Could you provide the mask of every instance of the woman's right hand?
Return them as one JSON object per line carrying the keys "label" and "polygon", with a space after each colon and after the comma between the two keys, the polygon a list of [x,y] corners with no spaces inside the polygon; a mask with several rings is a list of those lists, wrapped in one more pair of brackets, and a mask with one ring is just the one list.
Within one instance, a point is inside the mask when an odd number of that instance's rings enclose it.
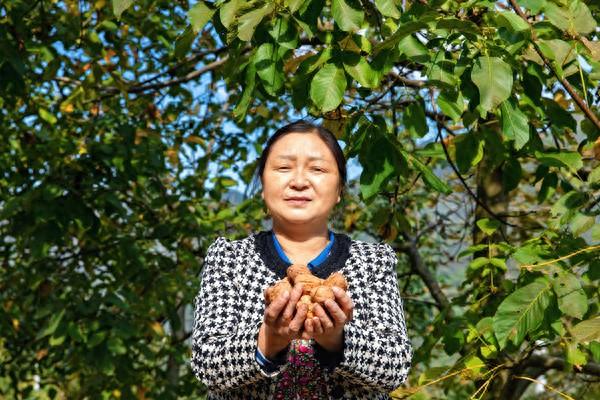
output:
{"label": "woman's right hand", "polygon": [[258,338],[258,345],[261,352],[266,358],[272,358],[283,349],[288,346],[292,339],[301,337],[305,319],[308,310],[306,304],[301,303],[296,310],[296,306],[302,294],[302,284],[298,284],[293,287],[292,292],[285,292],[270,303],[266,308],[264,314],[263,322],[260,328]]}

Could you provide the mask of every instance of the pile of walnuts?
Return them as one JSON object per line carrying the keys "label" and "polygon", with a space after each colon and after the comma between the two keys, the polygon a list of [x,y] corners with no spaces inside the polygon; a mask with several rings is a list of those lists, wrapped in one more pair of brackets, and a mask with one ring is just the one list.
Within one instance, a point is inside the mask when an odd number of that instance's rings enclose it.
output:
{"label": "pile of walnuts", "polygon": [[332,287],[336,286],[346,291],[348,286],[345,278],[340,272],[335,272],[326,279],[321,279],[313,275],[310,270],[306,265],[298,264],[294,264],[287,268],[287,275],[285,279],[280,280],[266,290],[265,294],[267,306],[269,304],[285,291],[291,292],[294,285],[298,283],[303,283],[303,294],[296,305],[296,309],[303,303],[308,305],[307,318],[313,318],[313,306],[317,303],[322,304],[328,299],[336,300]]}

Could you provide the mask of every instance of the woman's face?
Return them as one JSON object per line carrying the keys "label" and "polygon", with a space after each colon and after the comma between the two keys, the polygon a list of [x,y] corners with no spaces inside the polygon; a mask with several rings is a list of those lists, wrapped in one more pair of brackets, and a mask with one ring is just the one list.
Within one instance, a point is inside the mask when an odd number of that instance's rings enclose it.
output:
{"label": "woman's face", "polygon": [[333,208],[340,200],[340,176],[335,159],[331,151],[316,133],[289,133],[277,140],[272,146],[266,162],[262,178],[262,196],[271,215],[278,222],[294,224],[326,224],[330,213]]}

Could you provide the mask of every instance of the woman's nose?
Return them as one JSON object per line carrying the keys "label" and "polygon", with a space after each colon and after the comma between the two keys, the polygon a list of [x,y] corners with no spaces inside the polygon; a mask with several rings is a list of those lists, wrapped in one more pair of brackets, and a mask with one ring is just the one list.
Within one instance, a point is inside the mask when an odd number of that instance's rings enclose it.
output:
{"label": "woman's nose", "polygon": [[293,187],[304,187],[308,185],[308,180],[302,171],[297,171],[293,176],[291,182],[290,182]]}

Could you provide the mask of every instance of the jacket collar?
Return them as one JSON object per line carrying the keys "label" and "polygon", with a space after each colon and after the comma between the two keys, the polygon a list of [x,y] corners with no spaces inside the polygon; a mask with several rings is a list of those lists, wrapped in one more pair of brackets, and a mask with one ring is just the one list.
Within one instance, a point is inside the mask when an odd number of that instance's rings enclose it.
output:
{"label": "jacket collar", "polygon": [[[339,270],[343,267],[350,254],[349,250],[351,242],[351,238],[344,234],[334,232],[335,239],[329,255],[322,263],[313,270],[313,275],[325,280],[330,274]],[[285,277],[287,269],[291,264],[283,260],[279,255],[271,237],[271,231],[261,231],[255,234],[254,246],[256,250],[267,267],[271,270],[281,279]]]}

